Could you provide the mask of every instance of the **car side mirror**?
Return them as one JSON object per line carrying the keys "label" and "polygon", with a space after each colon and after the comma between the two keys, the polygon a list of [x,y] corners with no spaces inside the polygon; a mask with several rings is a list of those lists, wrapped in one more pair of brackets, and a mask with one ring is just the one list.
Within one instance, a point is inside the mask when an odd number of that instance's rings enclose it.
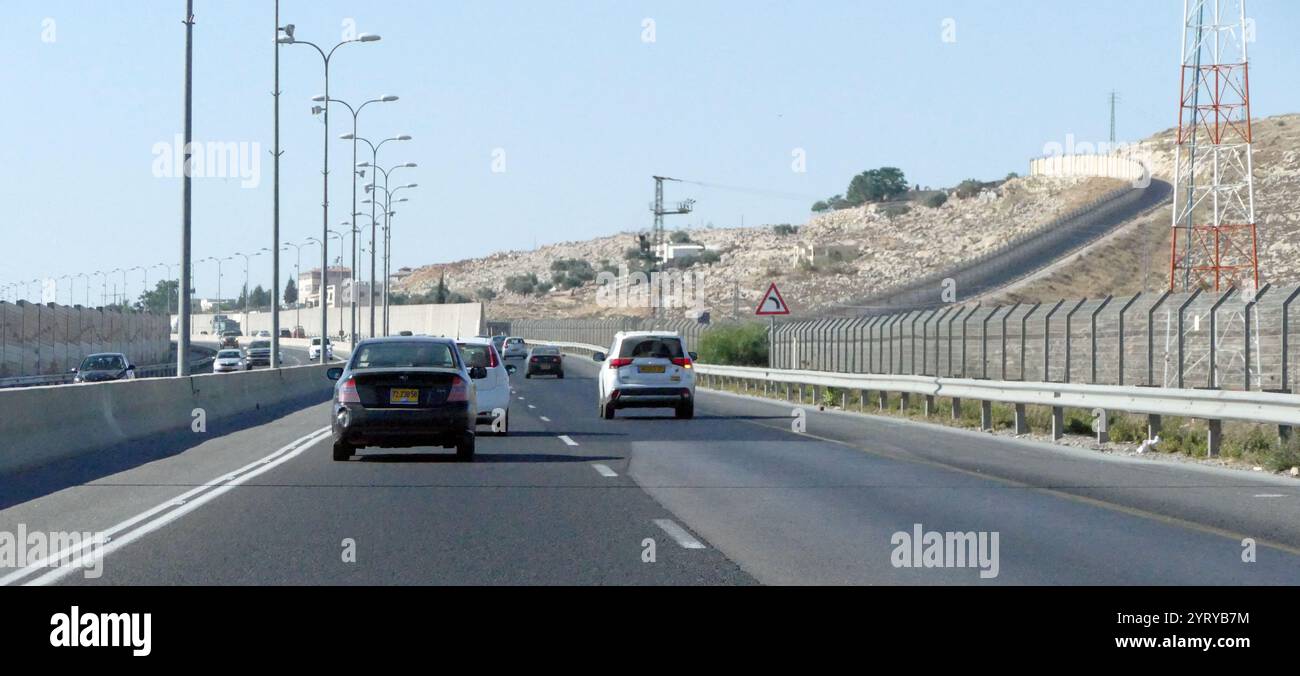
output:
{"label": "car side mirror", "polygon": [[606,358],[606,354],[602,352],[593,352],[592,357],[593,361],[599,362],[603,362]]}
{"label": "car side mirror", "polygon": [[337,367],[333,367],[326,370],[326,376],[328,379],[336,381],[340,379],[343,372],[343,368]]}
{"label": "car side mirror", "polygon": [[486,367],[480,366],[474,366],[469,369],[469,374],[472,379],[482,379],[487,377],[487,371]]}
{"label": "car side mirror", "polygon": [[68,370],[69,373],[76,373],[78,372],[78,368],[76,367],[74,367]]}
{"label": "car side mirror", "polygon": [[697,353],[692,351],[693,352],[688,352],[688,355],[692,361],[697,361],[698,359],[698,355]]}
{"label": "car side mirror", "polygon": [[513,374],[517,372],[517,366],[511,364],[506,365],[506,370],[508,374]]}

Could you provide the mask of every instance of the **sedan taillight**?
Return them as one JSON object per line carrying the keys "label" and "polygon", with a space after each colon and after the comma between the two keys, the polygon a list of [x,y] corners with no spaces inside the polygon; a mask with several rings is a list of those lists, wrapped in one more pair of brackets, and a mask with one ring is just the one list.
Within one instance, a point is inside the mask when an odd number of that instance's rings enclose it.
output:
{"label": "sedan taillight", "polygon": [[446,400],[448,402],[463,402],[468,400],[468,391],[467,382],[458,377],[453,377],[451,389]]}
{"label": "sedan taillight", "polygon": [[339,403],[360,403],[359,395],[356,386],[355,379],[350,378],[340,386],[338,393],[338,399]]}

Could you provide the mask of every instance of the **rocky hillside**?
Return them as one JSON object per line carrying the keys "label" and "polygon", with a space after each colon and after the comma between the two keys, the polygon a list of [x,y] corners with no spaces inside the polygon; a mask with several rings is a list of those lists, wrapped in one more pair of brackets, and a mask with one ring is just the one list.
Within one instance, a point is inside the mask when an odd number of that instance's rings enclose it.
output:
{"label": "rocky hillside", "polygon": [[[793,233],[781,234],[771,226],[688,231],[691,239],[720,254],[716,263],[698,263],[689,269],[703,277],[705,304],[715,317],[729,316],[736,297],[742,315],[748,315],[770,282],[776,280],[795,312],[812,313],[982,253],[1124,185],[1108,179],[1013,178],[981,194],[963,199],[952,197],[936,208],[915,203],[864,206],[816,216]],[[624,262],[625,251],[636,246],[636,234],[628,232],[598,239],[547,245],[536,250],[504,252],[481,258],[419,268],[403,281],[398,291],[414,294],[430,292],[444,274],[449,289],[473,298],[486,288],[496,294],[488,307],[492,317],[582,317],[644,314],[635,308],[603,307],[596,302],[594,281],[573,289],[523,295],[506,291],[507,278],[531,272],[544,282],[552,279],[551,263],[568,258],[586,261],[596,270]],[[839,261],[811,263],[799,255],[806,246],[848,247]]]}
{"label": "rocky hillside", "polygon": [[[1162,208],[1124,225],[1090,249],[1087,255],[1074,257],[997,295],[999,300],[1022,301],[1043,301],[1064,297],[1098,296],[1110,293],[1119,295],[1167,287],[1171,208]],[[1252,126],[1254,146],[1253,160],[1261,283],[1290,284],[1300,282],[1300,185],[1300,113],[1254,119]],[[1170,128],[1140,143],[1139,152],[1149,157],[1154,176],[1173,182],[1173,144],[1176,130]]]}

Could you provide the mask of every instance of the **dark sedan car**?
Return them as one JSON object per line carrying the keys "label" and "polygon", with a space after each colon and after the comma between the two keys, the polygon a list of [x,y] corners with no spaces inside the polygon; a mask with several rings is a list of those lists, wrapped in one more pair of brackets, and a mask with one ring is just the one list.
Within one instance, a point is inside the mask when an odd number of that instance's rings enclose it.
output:
{"label": "dark sedan car", "polygon": [[553,375],[560,379],[564,378],[563,359],[560,349],[556,347],[539,346],[532,349],[528,356],[525,378],[530,378],[535,375]]}
{"label": "dark sedan car", "polygon": [[345,367],[328,369],[327,376],[336,381],[332,420],[334,460],[348,460],[359,448],[435,446],[456,449],[458,458],[471,460],[475,450],[475,431],[476,394],[472,378],[486,376],[481,367],[467,369],[454,341],[450,339],[412,336],[369,339],[360,342]]}
{"label": "dark sedan car", "polygon": [[[250,343],[246,353],[246,360],[249,366],[260,365],[265,365],[269,366],[271,362],[271,340],[255,340]],[[283,353],[281,350],[280,357],[280,361],[283,362]]]}
{"label": "dark sedan car", "polygon": [[120,353],[98,353],[87,355],[79,366],[73,369],[75,383],[88,383],[130,379],[135,379],[135,366],[131,364],[126,356]]}

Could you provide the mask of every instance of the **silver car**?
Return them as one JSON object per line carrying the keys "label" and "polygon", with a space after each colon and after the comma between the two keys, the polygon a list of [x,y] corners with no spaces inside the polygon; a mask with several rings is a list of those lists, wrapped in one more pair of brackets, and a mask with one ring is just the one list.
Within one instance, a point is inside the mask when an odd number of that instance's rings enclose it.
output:
{"label": "silver car", "polygon": [[213,364],[213,369],[214,373],[224,373],[249,370],[250,367],[247,362],[242,351],[238,349],[223,349],[218,351]]}
{"label": "silver car", "polygon": [[528,349],[524,339],[520,337],[512,337],[505,338],[502,356],[505,359],[518,358],[523,359],[528,357]]}

